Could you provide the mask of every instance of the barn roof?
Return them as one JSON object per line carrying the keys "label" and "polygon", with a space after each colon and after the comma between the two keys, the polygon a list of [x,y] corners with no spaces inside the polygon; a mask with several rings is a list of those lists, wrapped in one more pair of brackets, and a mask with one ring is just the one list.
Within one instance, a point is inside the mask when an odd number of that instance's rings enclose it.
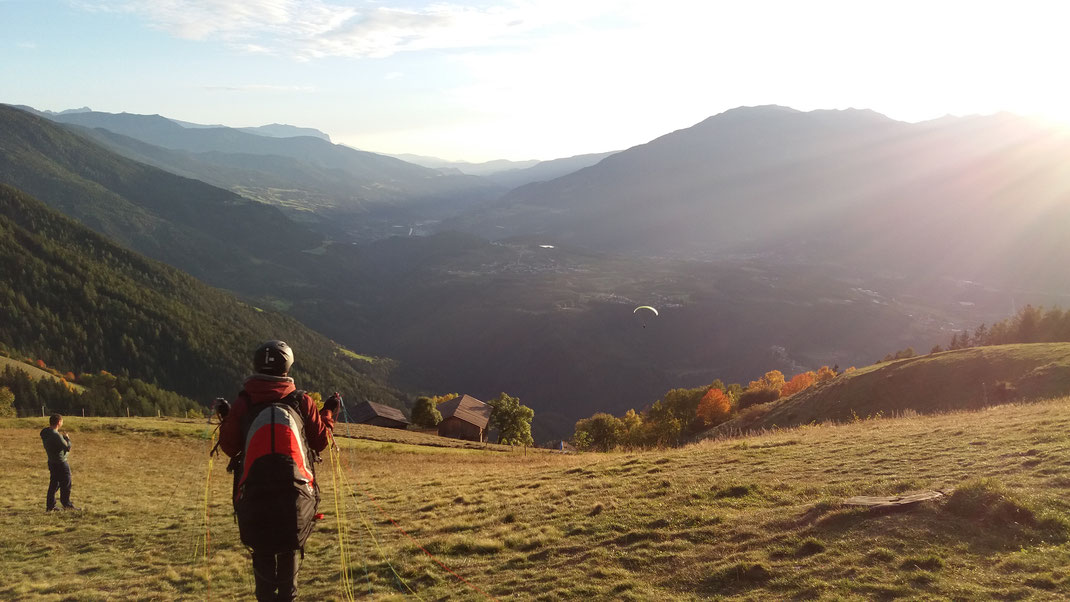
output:
{"label": "barn roof", "polygon": [[444,420],[450,417],[455,417],[484,429],[487,427],[492,410],[490,406],[471,396],[466,395],[441,403],[437,407]]}
{"label": "barn roof", "polygon": [[408,424],[410,423],[399,409],[389,406],[368,401],[364,401],[353,408],[351,415],[353,422],[360,423],[365,423],[377,417],[386,418]]}

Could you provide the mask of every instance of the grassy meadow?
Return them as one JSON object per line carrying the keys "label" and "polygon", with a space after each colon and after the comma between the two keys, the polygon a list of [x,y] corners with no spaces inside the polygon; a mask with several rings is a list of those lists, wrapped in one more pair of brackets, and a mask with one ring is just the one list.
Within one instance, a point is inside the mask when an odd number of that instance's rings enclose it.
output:
{"label": "grassy meadow", "polygon": [[[1070,473],[1070,397],[1025,405],[1008,405],[976,411],[804,427],[662,451],[602,454],[507,453],[339,438],[340,451],[317,466],[325,518],[309,541],[300,579],[303,600],[344,600],[348,589],[359,599],[479,600],[487,598],[527,600],[873,599],[1054,600],[1070,598]],[[253,577],[229,508],[230,477],[217,457],[207,481],[210,432],[203,422],[144,419],[70,419],[66,424],[72,436],[73,499],[84,511],[44,514],[47,469],[38,434],[41,419],[0,420],[0,460],[11,473],[2,483],[5,508],[0,519],[0,599],[57,600],[152,599],[252,599]],[[922,489],[955,490],[948,497],[901,512],[876,512],[842,506],[845,496],[893,494]],[[206,484],[211,541],[207,561],[203,549]],[[435,564],[413,540],[471,584],[467,585]],[[349,561],[340,552],[339,524]]]}

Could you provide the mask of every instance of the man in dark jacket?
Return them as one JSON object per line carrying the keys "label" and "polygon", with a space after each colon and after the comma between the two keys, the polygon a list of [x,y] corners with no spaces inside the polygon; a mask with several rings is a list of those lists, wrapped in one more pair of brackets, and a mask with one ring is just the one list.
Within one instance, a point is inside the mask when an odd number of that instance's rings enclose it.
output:
{"label": "man in dark jacket", "polygon": [[[226,405],[220,413],[225,417],[221,425],[219,447],[233,459],[243,452],[251,417],[262,408],[289,396],[297,390],[293,380],[288,375],[293,363],[293,352],[284,341],[269,341],[259,346],[254,353],[254,374],[245,381],[243,389],[232,404]],[[263,601],[295,600],[297,593],[297,574],[304,549],[291,550],[280,554],[253,548],[252,555],[257,600]],[[329,398],[321,411],[317,411],[315,402],[307,395],[300,395],[297,401],[297,410],[303,422],[303,431],[308,447],[318,453],[327,447],[340,401],[336,395]]]}
{"label": "man in dark jacket", "polygon": [[59,430],[62,426],[64,420],[60,414],[52,414],[50,418],[50,426],[43,429],[40,433],[41,438],[48,457],[48,466],[50,474],[50,480],[46,498],[46,512],[56,511],[55,493],[60,490],[60,502],[65,510],[77,510],[70,500],[70,494],[72,483],[71,473],[67,460],[67,456],[71,448],[71,444],[69,436]]}

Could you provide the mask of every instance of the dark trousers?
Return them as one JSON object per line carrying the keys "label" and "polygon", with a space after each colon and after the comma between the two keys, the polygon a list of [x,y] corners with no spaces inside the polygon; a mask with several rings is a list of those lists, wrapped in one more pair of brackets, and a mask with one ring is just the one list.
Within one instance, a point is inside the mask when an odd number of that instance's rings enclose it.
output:
{"label": "dark trousers", "polygon": [[60,491],[60,502],[65,507],[73,506],[70,499],[70,494],[72,483],[71,471],[67,462],[49,462],[48,464],[50,475],[50,480],[46,500],[46,509],[51,510],[55,508],[55,496],[57,489]]}
{"label": "dark trousers", "polygon": [[252,555],[256,597],[259,602],[289,602],[297,599],[297,575],[303,551],[297,550],[277,554],[260,552],[253,550]]}

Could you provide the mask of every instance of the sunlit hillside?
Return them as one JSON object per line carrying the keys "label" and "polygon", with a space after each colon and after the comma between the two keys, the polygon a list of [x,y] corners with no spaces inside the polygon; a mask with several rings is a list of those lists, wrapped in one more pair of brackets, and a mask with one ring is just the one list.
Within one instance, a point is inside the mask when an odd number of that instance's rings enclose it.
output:
{"label": "sunlit hillside", "polygon": [[[342,440],[340,453],[318,465],[326,517],[310,540],[300,577],[303,600],[366,599],[696,600],[701,599],[1065,599],[1070,593],[1066,464],[1070,464],[1070,398],[1029,405],[1008,405],[981,411],[809,427],[661,452],[565,455],[447,450],[393,443]],[[72,418],[74,500],[84,511],[45,515],[42,501],[47,478],[35,420],[0,421],[0,459],[11,471],[0,529],[0,598],[33,600],[176,599],[235,599],[252,595],[250,564],[239,541],[228,501],[230,479],[220,458],[208,465],[209,429],[202,423]],[[843,507],[845,497],[938,489],[951,495],[895,514]],[[205,516],[210,530],[210,547],[204,552]]]}
{"label": "sunlit hillside", "polygon": [[815,422],[836,421],[842,422],[877,416],[894,416],[905,412],[932,413],[975,408],[1014,401],[1026,402],[1070,395],[1070,343],[1033,343],[987,346],[941,352],[912,358],[880,363],[843,374],[832,380],[804,390],[794,395],[744,410],[739,417],[710,431],[706,436],[717,436],[725,433],[776,427],[787,427]]}

